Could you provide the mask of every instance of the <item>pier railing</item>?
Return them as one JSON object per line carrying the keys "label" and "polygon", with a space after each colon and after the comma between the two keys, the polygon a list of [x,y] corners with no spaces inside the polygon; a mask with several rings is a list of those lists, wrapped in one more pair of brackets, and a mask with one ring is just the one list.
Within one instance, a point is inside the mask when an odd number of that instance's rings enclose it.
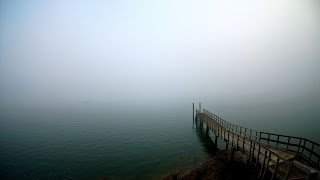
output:
{"label": "pier railing", "polygon": [[[271,171],[271,180],[275,177],[279,179],[288,179],[289,173],[288,173],[292,167],[291,162],[283,158],[277,154],[271,151],[265,146],[260,144],[259,139],[260,132],[232,124],[226,121],[212,113],[204,109],[203,113],[212,119],[202,119],[213,131],[218,136],[223,138],[227,142],[237,149],[248,155],[248,162],[254,161],[255,166],[260,165],[259,177],[262,179],[265,177],[267,171]],[[198,114],[201,111],[197,111]]]}
{"label": "pier railing", "polygon": [[293,152],[299,155],[301,155],[307,160],[314,166],[320,169],[320,144],[310,140],[304,138],[284,135],[276,134],[265,132],[261,132],[251,129],[239,126],[228,122],[224,120],[220,117],[212,113],[205,109],[203,109],[203,113],[209,116],[213,119],[223,128],[234,133],[254,141],[267,147],[271,147],[277,149]]}
{"label": "pier railing", "polygon": [[219,123],[222,126],[228,130],[229,130],[242,136],[247,137],[254,140],[258,141],[260,137],[260,132],[259,132],[255,130],[244,127],[239,126],[228,122],[224,120],[220,117],[212,113],[205,109],[203,109],[203,113],[209,116]]}
{"label": "pier railing", "polygon": [[319,144],[315,142],[304,138],[291,136],[276,134],[265,132],[260,132],[260,142],[277,148],[278,149],[284,149],[282,150],[293,152],[299,155],[302,155],[305,159],[309,160],[309,164],[310,163],[317,167],[320,167],[320,144]]}

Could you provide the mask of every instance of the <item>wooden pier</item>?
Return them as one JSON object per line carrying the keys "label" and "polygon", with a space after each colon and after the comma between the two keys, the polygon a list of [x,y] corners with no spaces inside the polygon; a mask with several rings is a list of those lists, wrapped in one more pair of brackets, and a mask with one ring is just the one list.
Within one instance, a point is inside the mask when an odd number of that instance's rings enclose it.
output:
{"label": "wooden pier", "polygon": [[247,162],[257,168],[259,172],[258,179],[278,179],[285,180],[289,179],[294,180],[300,180],[304,179],[309,180],[320,180],[320,145],[317,143],[307,139],[303,138],[283,135],[264,132],[259,132],[255,130],[235,125],[228,122],[207,110],[199,108],[196,112],[195,120],[200,122],[208,127],[215,135],[215,143],[216,145],[219,138],[226,142],[226,150],[229,146],[233,151],[237,150],[247,155]]}

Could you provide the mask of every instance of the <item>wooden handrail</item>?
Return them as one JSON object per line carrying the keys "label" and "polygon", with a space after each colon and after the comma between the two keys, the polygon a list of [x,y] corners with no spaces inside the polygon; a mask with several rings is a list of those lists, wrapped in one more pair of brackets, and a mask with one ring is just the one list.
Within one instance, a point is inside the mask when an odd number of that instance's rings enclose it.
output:
{"label": "wooden handrail", "polygon": [[[203,109],[203,113],[209,116],[213,119],[222,127],[231,132],[247,138],[252,139],[261,144],[265,144],[266,146],[270,146],[275,147],[278,149],[285,149],[283,150],[294,152],[303,156],[314,166],[320,169],[320,144],[305,138],[298,137],[279,134],[265,132],[261,132],[251,129],[236,125],[228,122],[224,120],[220,117],[216,115],[205,109]],[[280,147],[284,145],[286,147]]]}
{"label": "wooden handrail", "polygon": [[[283,164],[288,164],[284,167],[290,167],[291,162],[285,159],[279,155],[273,152],[265,145],[260,143],[258,138],[253,138],[252,132],[256,132],[255,130],[247,129],[249,128],[241,129],[244,128],[230,123],[204,109],[203,110],[204,114],[210,117],[210,119],[199,119],[205,122],[205,124],[214,128],[213,131],[218,134],[215,135],[223,137],[228,141],[232,143],[231,145],[238,148],[242,147],[242,151],[248,154],[249,159],[253,159],[250,157],[255,157],[257,163],[261,164],[261,169],[259,175],[262,179],[268,169],[276,173],[280,161]],[[244,148],[245,144],[248,146],[250,143],[250,150]],[[269,167],[271,161],[275,166],[273,167]],[[281,177],[278,173],[276,176],[282,179],[286,177]],[[254,134],[259,135],[259,132]],[[221,133],[223,128],[223,134]],[[257,147],[258,151],[255,151]]]}

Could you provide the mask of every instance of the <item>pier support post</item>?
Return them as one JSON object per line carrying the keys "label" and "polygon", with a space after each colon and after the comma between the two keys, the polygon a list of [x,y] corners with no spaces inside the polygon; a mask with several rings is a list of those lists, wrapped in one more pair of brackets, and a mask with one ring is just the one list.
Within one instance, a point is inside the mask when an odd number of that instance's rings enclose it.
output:
{"label": "pier support post", "polygon": [[195,119],[194,110],[194,102],[193,104],[193,123]]}
{"label": "pier support post", "polygon": [[199,102],[199,111],[201,114],[201,102]]}
{"label": "pier support post", "polygon": [[226,150],[228,150],[228,141],[224,141],[226,142]]}
{"label": "pier support post", "polygon": [[216,148],[217,148],[218,138],[217,134],[216,136],[215,134],[215,142],[214,143]]}
{"label": "pier support post", "polygon": [[235,147],[232,147],[231,154],[231,156],[230,160],[233,161],[234,159],[234,153],[236,149]]}

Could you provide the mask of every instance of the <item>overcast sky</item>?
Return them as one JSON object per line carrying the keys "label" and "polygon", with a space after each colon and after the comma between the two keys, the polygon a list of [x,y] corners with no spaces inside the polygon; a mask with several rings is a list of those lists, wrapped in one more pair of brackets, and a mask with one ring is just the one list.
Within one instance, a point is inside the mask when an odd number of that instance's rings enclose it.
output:
{"label": "overcast sky", "polygon": [[65,103],[89,101],[95,102],[134,101],[160,101],[183,99],[194,101],[213,100],[222,101],[252,99],[258,101],[277,101],[295,99],[319,99],[320,93],[320,0],[268,0],[264,1],[250,0],[176,0],[134,0],[85,1],[67,0],[48,1],[24,0],[0,0],[0,104]]}

